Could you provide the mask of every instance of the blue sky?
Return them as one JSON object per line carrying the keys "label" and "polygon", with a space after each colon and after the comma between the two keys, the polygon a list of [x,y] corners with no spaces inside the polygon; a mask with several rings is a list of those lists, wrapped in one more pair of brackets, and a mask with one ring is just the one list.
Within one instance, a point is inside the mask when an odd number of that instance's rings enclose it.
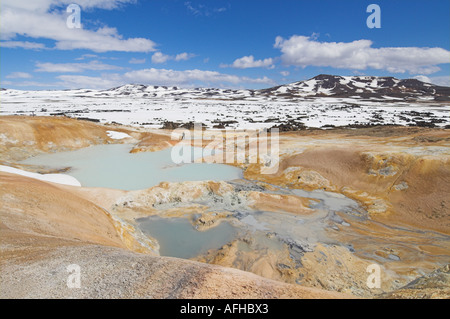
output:
{"label": "blue sky", "polygon": [[[138,83],[154,85],[174,85],[184,87],[201,86],[235,88],[262,88],[307,79],[319,74],[394,76],[400,78],[415,78],[443,85],[450,85],[450,0],[369,0],[322,0],[318,1],[292,0],[273,1],[265,0],[59,0],[2,0],[0,15],[0,87],[24,89],[108,88],[128,83]],[[67,5],[77,3],[81,9],[81,29],[67,27]],[[366,21],[370,14],[366,12],[367,6],[372,3],[380,6],[381,28],[368,28]]]}

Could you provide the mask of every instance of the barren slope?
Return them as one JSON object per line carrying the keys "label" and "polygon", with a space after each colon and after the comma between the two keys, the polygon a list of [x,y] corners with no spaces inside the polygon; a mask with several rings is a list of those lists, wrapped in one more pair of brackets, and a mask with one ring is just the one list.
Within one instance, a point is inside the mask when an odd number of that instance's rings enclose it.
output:
{"label": "barren slope", "polygon": [[[250,273],[186,260],[156,256],[151,253],[151,242],[139,243],[129,234],[133,229],[125,227],[107,211],[82,196],[87,193],[101,204],[108,202],[108,197],[117,196],[117,191],[86,190],[44,182],[8,173],[0,173],[0,297],[5,298],[222,298],[345,298],[350,296],[341,294],[287,284],[263,278]],[[18,140],[13,142],[19,149],[10,148],[9,142],[3,144],[1,149],[2,159],[11,159],[44,150],[49,140],[73,148],[97,142],[96,136],[103,136],[106,128],[73,120],[57,119],[45,120],[33,118],[2,118],[1,131]],[[74,263],[81,267],[82,289],[69,289],[66,284],[69,274],[66,267]],[[35,145],[24,145],[28,141],[39,141],[37,151]],[[76,146],[70,143],[77,137],[80,141]],[[64,138],[64,133],[58,134],[59,130],[70,132]],[[94,195],[103,194],[101,198]]]}
{"label": "barren slope", "polygon": [[[444,266],[450,253],[447,243],[450,230],[449,194],[450,190],[450,130],[394,127],[377,127],[356,129],[314,130],[280,134],[281,163],[277,174],[269,175],[260,174],[260,164],[242,164],[246,178],[298,189],[325,189],[343,194],[360,202],[368,212],[368,220],[351,220],[350,225],[330,234],[341,242],[353,244],[354,251],[336,245],[318,245],[314,250],[303,255],[301,267],[285,268],[290,263],[280,264],[280,257],[270,254],[261,259],[257,256],[236,254],[236,242],[226,246],[218,253],[213,253],[200,260],[224,266],[249,270],[266,278],[238,270],[178,259],[155,256],[158,244],[138,236],[130,221],[143,214],[155,213],[148,198],[167,196],[168,201],[188,203],[205,192],[227,197],[239,195],[230,185],[217,183],[165,183],[151,189],[135,192],[101,189],[78,188],[47,183],[0,172],[1,295],[7,297],[242,297],[298,298],[345,297],[349,296],[280,282],[294,283],[301,276],[303,285],[329,290],[355,292],[368,297],[372,293],[364,290],[367,264],[381,261],[387,272],[413,279]],[[131,128],[106,126],[66,118],[2,117],[0,121],[0,161],[13,166],[15,161],[38,153],[74,149],[100,143],[121,143],[106,136],[107,129],[124,132],[132,136],[128,141],[136,143],[135,152],[156,150],[171,146],[170,131],[152,132]],[[310,214],[303,199],[290,196],[272,196],[250,191],[246,196],[254,201],[252,205],[257,209],[298,214]],[[68,274],[65,267],[72,263],[80,264],[84,278],[82,290],[67,289],[65,282]],[[447,296],[449,292],[436,287],[428,296]],[[406,282],[393,283],[394,275],[384,289],[405,286]],[[405,289],[388,296],[401,297],[410,293]],[[138,209],[122,206],[131,198]],[[209,223],[215,222],[205,213],[202,218]],[[167,209],[166,214],[176,216],[179,212]],[[204,212],[195,207],[186,207],[196,212]]]}

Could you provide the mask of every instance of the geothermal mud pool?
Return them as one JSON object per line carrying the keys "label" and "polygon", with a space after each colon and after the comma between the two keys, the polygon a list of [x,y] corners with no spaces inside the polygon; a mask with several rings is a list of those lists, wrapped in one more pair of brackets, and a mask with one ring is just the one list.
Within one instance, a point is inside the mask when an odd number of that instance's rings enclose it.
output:
{"label": "geothermal mud pool", "polygon": [[111,144],[93,146],[75,151],[38,155],[20,163],[30,165],[44,165],[49,168],[64,168],[66,173],[78,179],[83,187],[103,187],[130,190],[146,189],[163,182],[203,181],[201,180],[218,181],[236,180],[229,183],[239,191],[258,191],[266,194],[298,196],[310,200],[310,209],[314,212],[309,215],[298,215],[282,212],[275,212],[252,209],[244,202],[235,207],[223,203],[203,201],[193,201],[188,204],[198,204],[208,207],[208,213],[214,218],[217,212],[226,211],[230,213],[227,217],[231,224],[227,222],[217,223],[213,229],[200,231],[182,216],[183,206],[172,205],[181,211],[181,217],[168,219],[152,217],[138,219],[137,224],[144,232],[159,242],[161,255],[188,258],[199,257],[210,249],[217,249],[239,238],[250,238],[259,249],[282,249],[284,244],[288,245],[292,257],[298,261],[302,252],[311,251],[317,242],[328,243],[333,242],[326,234],[326,229],[330,227],[338,228],[331,224],[350,225],[335,213],[339,212],[363,218],[363,211],[356,202],[340,194],[318,190],[310,192],[298,189],[290,190],[271,185],[267,187],[258,186],[255,182],[242,179],[241,169],[225,165],[204,163],[176,165],[171,160],[171,148],[158,152],[130,154],[131,144]]}
{"label": "geothermal mud pool", "polygon": [[232,240],[237,234],[237,229],[226,222],[221,223],[213,229],[200,232],[195,229],[188,219],[180,218],[163,218],[152,216],[154,217],[141,218],[137,220],[143,232],[157,239],[160,246],[160,254],[163,256],[168,256],[182,258],[192,258],[204,253],[210,249],[218,249]]}
{"label": "geothermal mud pool", "polygon": [[[213,246],[209,249],[218,249],[235,239],[251,240],[261,249],[274,249],[281,250],[284,244],[289,245],[293,258],[296,252],[311,251],[313,246],[318,242],[332,242],[325,233],[328,220],[343,225],[349,225],[340,217],[335,214],[336,211],[352,213],[359,216],[361,209],[356,202],[342,195],[328,192],[320,191],[309,192],[300,190],[286,190],[280,189],[276,191],[267,191],[267,194],[290,194],[299,193],[303,197],[311,199],[311,208],[315,212],[309,216],[300,216],[288,213],[255,210],[242,203],[235,208],[228,204],[219,203],[214,201],[192,201],[188,205],[196,204],[208,207],[207,214],[214,220],[219,213],[225,211],[229,213],[225,222],[220,222],[211,228],[204,230],[199,230],[195,223],[202,216],[194,214],[183,214],[183,204],[178,205],[174,204],[164,206],[164,210],[178,208],[180,212],[180,217],[161,218],[155,216],[137,219],[138,225],[146,234],[157,239],[161,247],[160,251],[161,255],[185,258],[194,258],[206,253],[206,247]],[[242,189],[262,189],[251,182],[244,180],[234,180],[231,184]]]}

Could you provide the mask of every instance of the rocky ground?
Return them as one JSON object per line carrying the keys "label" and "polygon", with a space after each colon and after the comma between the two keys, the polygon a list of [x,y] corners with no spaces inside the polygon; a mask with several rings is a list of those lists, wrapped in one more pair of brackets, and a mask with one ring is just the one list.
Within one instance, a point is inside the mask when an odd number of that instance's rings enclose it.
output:
{"label": "rocky ground", "polygon": [[[116,190],[80,188],[43,182],[7,173],[0,173],[1,228],[0,295],[7,298],[78,297],[99,298],[120,297],[187,298],[191,297],[317,298],[345,298],[355,296],[397,298],[450,298],[450,286],[446,264],[450,261],[450,219],[448,195],[450,191],[450,130],[444,129],[381,126],[355,129],[309,130],[281,133],[280,138],[281,161],[277,172],[269,175],[260,173],[261,163],[241,164],[246,179],[255,181],[250,188],[227,182],[201,182],[165,183],[147,190],[128,192]],[[191,216],[192,223],[204,229],[212,228],[223,220],[236,219],[229,207],[234,202],[252,209],[309,216],[314,215],[308,200],[300,196],[271,194],[266,191],[279,187],[311,190],[320,189],[340,193],[359,202],[367,213],[367,218],[360,219],[341,213],[331,216],[335,225],[325,233],[333,242],[319,243],[300,253],[301,266],[290,257],[297,246],[287,243],[281,250],[259,251],[250,238],[240,238],[193,261],[158,256],[158,244],[154,239],[144,236],[137,227],[136,218],[151,215],[178,217],[183,206],[183,214]],[[170,137],[170,131],[99,125],[93,122],[63,118],[19,117],[0,117],[0,164],[46,173],[48,169],[40,167],[23,167],[18,161],[40,153],[77,149],[96,144],[134,142],[134,152],[161,150],[175,144]],[[381,289],[370,290],[366,284],[367,266],[375,262],[382,265],[383,277]],[[83,277],[82,289],[68,289],[66,267],[74,263],[81,266]],[[108,129],[126,133],[131,137],[124,140],[114,140],[107,135]],[[207,202],[220,203],[221,210],[212,215]],[[249,249],[244,254],[241,248],[244,244]]]}

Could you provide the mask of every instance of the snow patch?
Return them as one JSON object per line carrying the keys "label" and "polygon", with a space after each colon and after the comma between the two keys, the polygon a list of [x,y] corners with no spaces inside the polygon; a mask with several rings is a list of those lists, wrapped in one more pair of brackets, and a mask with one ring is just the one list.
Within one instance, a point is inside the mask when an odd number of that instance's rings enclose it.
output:
{"label": "snow patch", "polygon": [[36,179],[47,182],[51,182],[59,184],[74,186],[81,187],[81,183],[75,178],[69,175],[63,174],[44,174],[34,173],[15,168],[7,166],[0,165],[0,172],[3,172],[15,174]]}
{"label": "snow patch", "polygon": [[127,134],[122,132],[112,131],[107,131],[107,135],[112,139],[118,140],[127,138],[131,138],[131,136]]}

